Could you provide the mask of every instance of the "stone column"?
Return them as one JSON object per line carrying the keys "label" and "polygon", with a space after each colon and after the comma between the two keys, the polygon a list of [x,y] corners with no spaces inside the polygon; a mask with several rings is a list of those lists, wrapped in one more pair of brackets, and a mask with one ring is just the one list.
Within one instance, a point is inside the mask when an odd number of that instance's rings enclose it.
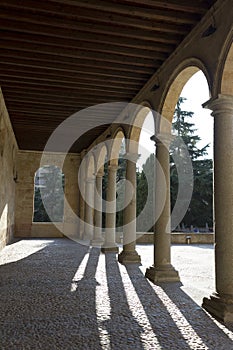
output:
{"label": "stone column", "polygon": [[232,214],[233,206],[233,96],[227,95],[219,95],[218,97],[210,100],[203,106],[213,110],[212,114],[214,118],[214,193],[215,227],[215,262],[216,284],[216,292],[209,298],[204,298],[202,306],[214,316],[225,322],[233,322],[233,212]]}
{"label": "stone column", "polygon": [[[178,273],[171,264],[170,249],[171,249],[170,204],[170,166],[169,147],[171,139],[171,135],[164,134],[160,134],[152,138],[156,143],[156,160],[160,165],[163,171],[162,175],[158,166],[156,164],[155,175],[156,180],[155,193],[155,215],[157,214],[160,203],[164,201],[164,205],[161,213],[154,226],[154,265],[146,270],[146,277],[153,282],[174,282],[179,281],[179,275]],[[161,191],[164,186],[164,179],[166,185],[165,192],[161,196]],[[165,195],[165,198],[160,197]]]}
{"label": "stone column", "polygon": [[86,201],[85,206],[85,216],[84,235],[85,236],[84,239],[86,239],[91,240],[93,237],[94,225],[93,221],[93,217],[94,195],[94,183],[95,179],[91,177],[87,179],[86,180],[86,186],[85,197]]}
{"label": "stone column", "polygon": [[116,221],[116,174],[118,166],[116,165],[109,165],[108,168],[108,183],[106,197],[106,207],[105,234],[105,238],[104,243],[101,248],[102,253],[103,252],[118,252],[118,247],[115,241]]}
{"label": "stone column", "polygon": [[[79,236],[81,239],[84,238],[84,231],[85,213],[85,175],[86,177],[85,171],[85,167],[81,162],[81,167],[79,177],[79,190],[80,194],[79,205],[79,216],[80,220],[79,229]],[[83,162],[85,162],[85,160],[83,160],[83,156],[84,158],[86,152],[85,151],[81,153],[82,161]]]}
{"label": "stone column", "polygon": [[96,184],[94,194],[94,201],[95,205],[94,216],[94,236],[92,241],[92,245],[97,246],[101,245],[103,243],[102,228],[102,187],[103,171],[99,171],[96,176]]}
{"label": "stone column", "polygon": [[128,157],[126,167],[126,176],[125,199],[125,206],[123,214],[123,250],[118,256],[118,261],[124,264],[131,263],[140,263],[141,260],[135,248],[136,248],[136,162],[138,158],[138,154],[129,154]]}

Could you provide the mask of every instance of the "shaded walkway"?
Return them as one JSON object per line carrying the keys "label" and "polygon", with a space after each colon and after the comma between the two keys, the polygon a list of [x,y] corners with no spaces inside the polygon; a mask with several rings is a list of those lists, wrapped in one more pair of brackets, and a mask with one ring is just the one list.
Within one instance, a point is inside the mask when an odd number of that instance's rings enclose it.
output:
{"label": "shaded walkway", "polygon": [[[89,248],[65,239],[48,240],[38,239],[20,241],[6,247],[0,254],[0,349],[13,349],[17,350],[30,349],[88,349],[92,350],[107,349],[213,349],[233,350],[233,334],[230,329],[213,320],[185,291],[180,283],[154,285],[144,278],[143,271],[152,251],[152,246],[139,246],[138,251],[143,257],[143,266],[131,265],[126,268],[118,263],[115,254],[102,254],[98,248]],[[197,279],[196,271],[203,273],[200,266],[195,266],[194,247],[176,247],[174,249],[177,265],[181,261],[184,265],[184,255],[182,251],[187,248],[193,255],[192,265],[188,264],[187,275],[191,274],[191,269]],[[187,288],[192,289],[188,284],[188,279],[184,277]]]}

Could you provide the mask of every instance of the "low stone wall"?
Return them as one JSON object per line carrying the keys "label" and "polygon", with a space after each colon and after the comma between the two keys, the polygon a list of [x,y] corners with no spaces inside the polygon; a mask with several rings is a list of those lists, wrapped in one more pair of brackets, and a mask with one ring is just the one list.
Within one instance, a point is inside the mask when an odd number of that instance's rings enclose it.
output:
{"label": "low stone wall", "polygon": [[171,243],[176,244],[182,244],[186,243],[195,244],[213,244],[215,239],[214,233],[172,233],[171,238]]}
{"label": "low stone wall", "polygon": [[32,223],[31,230],[31,237],[36,237],[40,238],[44,237],[55,238],[64,237],[63,233],[62,235],[63,227],[63,223],[58,223],[55,225],[52,223]]}
{"label": "low stone wall", "polygon": [[[174,244],[213,244],[214,242],[214,234],[212,233],[172,233],[171,236],[171,243]],[[153,244],[153,232],[139,233],[138,231],[137,236],[137,243],[152,244]],[[117,243],[122,243],[122,233],[118,232],[117,231],[116,238]]]}

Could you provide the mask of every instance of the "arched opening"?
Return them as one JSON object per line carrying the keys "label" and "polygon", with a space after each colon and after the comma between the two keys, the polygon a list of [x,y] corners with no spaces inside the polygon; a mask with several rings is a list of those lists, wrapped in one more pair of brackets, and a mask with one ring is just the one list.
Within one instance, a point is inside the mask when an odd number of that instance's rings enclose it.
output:
{"label": "arched opening", "polygon": [[59,167],[47,165],[38,169],[35,174],[34,181],[34,203],[33,218],[33,222],[63,222],[64,210],[64,194],[65,178],[62,172]]}
{"label": "arched opening", "polygon": [[[116,174],[116,223],[115,221],[116,227],[116,231],[122,230],[123,220],[123,213],[125,193],[125,183],[126,161],[125,157],[126,151],[126,143],[125,136],[122,130],[118,130],[109,143],[109,151],[104,167],[103,193],[103,197],[106,201],[107,198],[106,193],[107,193],[107,189],[109,185],[108,173],[108,167],[117,167]],[[103,222],[105,226],[106,220],[106,213],[103,213]],[[106,204],[104,208],[106,211]]]}
{"label": "arched opening", "polygon": [[190,195],[190,203],[186,202],[187,206],[183,218],[181,216],[179,222],[176,222],[177,227],[174,227],[175,224],[173,219],[172,226],[173,230],[192,233],[199,232],[208,232],[213,230],[213,160],[213,119],[210,115],[209,111],[202,108],[202,104],[209,99],[209,90],[207,81],[202,71],[199,70],[190,77],[185,83],[176,104],[176,107],[173,114],[172,127],[172,134],[176,136],[170,147],[170,152],[171,156],[170,167],[171,207],[172,211],[176,205],[176,211],[179,207],[178,198],[179,189],[189,187],[191,191],[191,184],[185,183],[185,179],[178,175],[179,166],[183,166],[183,174],[188,172],[186,158],[191,160],[189,172],[192,177],[192,192]]}
{"label": "arched opening", "polygon": [[154,202],[155,182],[154,178],[155,174],[155,147],[154,143],[151,139],[155,132],[155,126],[153,113],[149,107],[143,107],[136,116],[130,136],[129,147],[130,152],[138,154],[136,166],[136,217],[136,231],[142,233],[150,231],[153,231],[154,219],[154,214],[153,210],[154,206]]}
{"label": "arched opening", "polygon": [[108,150],[107,161],[104,168],[105,172],[103,182],[103,197],[107,199],[104,201],[103,212],[104,210],[103,224],[105,227],[105,233],[104,242],[101,249],[103,252],[107,251],[111,251],[118,252],[118,247],[116,244],[116,229],[117,221],[121,219],[118,218],[119,213],[118,196],[118,183],[119,177],[118,168],[120,164],[119,157],[120,152],[124,150],[124,146],[122,146],[125,136],[121,129],[117,129],[113,135],[112,135],[110,140],[106,140],[105,143]]}

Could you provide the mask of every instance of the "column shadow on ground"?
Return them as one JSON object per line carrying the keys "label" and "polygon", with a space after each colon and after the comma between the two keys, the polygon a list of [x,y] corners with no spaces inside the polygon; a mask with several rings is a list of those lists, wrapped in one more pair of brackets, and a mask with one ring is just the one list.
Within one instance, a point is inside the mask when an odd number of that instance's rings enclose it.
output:
{"label": "column shadow on ground", "polygon": [[129,307],[124,287],[119,268],[119,264],[116,257],[116,254],[108,253],[105,257],[106,274],[111,310],[111,318],[105,325],[110,335],[110,349],[137,349],[141,350],[145,349],[141,341],[140,335],[143,331],[141,327],[133,315]]}
{"label": "column shadow on ground", "polygon": [[[178,342],[181,335],[182,325],[177,333],[178,325],[174,325],[174,321],[171,323],[171,314],[169,315],[163,310],[166,309],[166,304],[162,303],[159,295],[160,293],[156,291],[156,287],[160,287],[163,292],[165,292],[168,305],[170,301],[169,309],[173,309],[175,314],[174,306],[180,312],[185,323],[187,321],[202,343],[203,348],[208,348],[209,350],[224,349],[233,349],[233,342],[225,333],[222,329],[220,329],[210,316],[198,305],[181,289],[182,285],[180,282],[176,283],[162,283],[154,285],[146,279],[139,266],[133,265],[127,265],[126,269],[132,283],[152,325],[153,329],[157,336],[162,346],[173,349],[186,349],[190,347],[183,342]],[[163,337],[166,327],[169,327],[169,340]],[[178,316],[178,324],[182,323]],[[155,318],[151,317],[155,313]]]}
{"label": "column shadow on ground", "polygon": [[71,293],[71,283],[84,258],[89,252],[89,247],[83,246],[67,239],[56,239],[37,252],[21,260],[0,266],[0,348],[9,350],[38,349],[90,349],[86,344],[94,344],[93,349],[102,349],[99,342],[98,329],[96,321],[95,302],[95,296],[96,282],[94,278],[99,255],[99,251],[92,249],[82,278],[77,283],[76,290]]}
{"label": "column shadow on ground", "polygon": [[[233,343],[225,333],[217,325],[181,288],[181,284],[164,284],[156,287],[146,279],[138,265],[130,265],[126,267],[119,265],[115,254],[101,254],[99,248],[90,248],[71,241],[67,239],[56,239],[47,243],[38,251],[20,260],[0,266],[0,348],[10,350],[36,349],[93,350],[160,349],[190,349],[188,338],[184,336],[185,326],[180,319],[185,319],[202,344],[197,344],[191,349],[233,349]],[[109,298],[109,310],[99,309],[102,305],[100,298],[103,286],[105,290],[103,296]],[[127,289],[130,285],[133,289],[134,293],[139,298],[140,304],[130,302],[131,295]],[[173,306],[169,309],[156,288],[160,288]],[[159,347],[151,341],[147,343],[147,338],[152,332],[158,341]],[[107,333],[108,343],[102,343],[101,329]],[[180,314],[178,322],[174,317],[178,310]],[[149,321],[144,325],[144,315]],[[28,249],[29,245],[25,245],[24,249]]]}

